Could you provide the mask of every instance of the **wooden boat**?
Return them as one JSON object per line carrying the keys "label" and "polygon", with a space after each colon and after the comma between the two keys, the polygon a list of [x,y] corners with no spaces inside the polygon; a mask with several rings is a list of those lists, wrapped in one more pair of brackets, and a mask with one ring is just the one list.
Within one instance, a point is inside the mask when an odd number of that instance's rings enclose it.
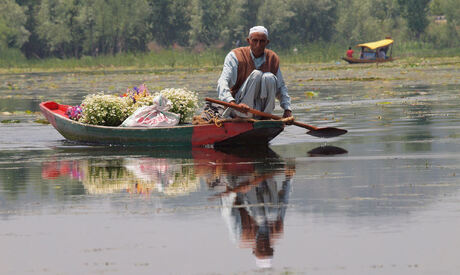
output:
{"label": "wooden boat", "polygon": [[69,119],[65,113],[70,106],[60,104],[50,101],[40,103],[40,108],[45,117],[62,136],[71,141],[82,143],[95,144],[129,145],[146,146],[198,146],[213,145],[217,146],[238,145],[266,145],[280,133],[284,130],[284,124],[282,121],[270,120],[243,120],[227,121],[218,126],[214,124],[194,125],[189,124],[170,127],[158,127],[154,128],[140,127],[124,127],[102,126],[86,124]]}
{"label": "wooden boat", "polygon": [[[341,58],[351,64],[362,63],[379,63],[390,62],[396,60],[392,56],[392,46],[395,41],[387,37],[386,39],[378,41],[360,44],[356,45],[361,48],[361,54],[360,58],[351,58],[347,56]],[[385,58],[379,57],[379,51],[383,51]]]}
{"label": "wooden boat", "polygon": [[352,58],[346,57],[342,57],[342,59],[346,61],[350,64],[363,63],[381,63],[394,61],[395,59],[391,57],[383,59],[384,58],[368,59]]}

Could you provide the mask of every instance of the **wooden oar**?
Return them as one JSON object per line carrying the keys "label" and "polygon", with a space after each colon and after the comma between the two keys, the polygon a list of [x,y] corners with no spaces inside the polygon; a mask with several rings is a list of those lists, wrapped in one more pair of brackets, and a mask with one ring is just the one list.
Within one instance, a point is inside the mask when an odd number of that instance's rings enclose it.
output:
{"label": "wooden oar", "polygon": [[[309,130],[307,134],[317,137],[325,138],[329,138],[339,136],[347,133],[347,130],[335,128],[336,127],[328,127],[320,128],[300,122],[294,121],[292,124]],[[244,113],[249,112],[258,116],[278,120],[282,119],[282,117],[263,112],[250,108],[247,110],[238,106],[238,105],[210,98],[205,98],[205,100],[214,103],[235,109],[236,110]]]}

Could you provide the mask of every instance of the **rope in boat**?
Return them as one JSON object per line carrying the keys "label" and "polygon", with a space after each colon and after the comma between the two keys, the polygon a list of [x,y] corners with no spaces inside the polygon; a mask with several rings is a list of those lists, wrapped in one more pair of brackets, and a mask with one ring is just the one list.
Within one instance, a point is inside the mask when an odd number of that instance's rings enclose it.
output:
{"label": "rope in boat", "polygon": [[[253,123],[257,121],[259,121],[258,120],[251,118],[221,118],[218,113],[217,115],[216,113],[209,109],[205,109],[201,115],[194,116],[192,124],[196,125],[205,124],[210,124],[214,123],[217,127],[222,127],[223,123],[228,122],[249,122]],[[294,117],[289,117],[287,118],[283,118],[279,120],[285,124],[290,124],[294,121]]]}

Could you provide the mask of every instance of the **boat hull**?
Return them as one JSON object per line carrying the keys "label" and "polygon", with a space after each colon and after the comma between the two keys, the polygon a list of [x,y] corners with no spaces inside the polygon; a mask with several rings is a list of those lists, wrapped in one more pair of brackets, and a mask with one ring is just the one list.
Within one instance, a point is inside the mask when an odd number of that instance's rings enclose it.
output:
{"label": "boat hull", "polygon": [[71,120],[66,117],[65,112],[69,106],[58,104],[51,101],[40,103],[40,108],[45,117],[62,136],[69,140],[81,143],[96,144],[128,145],[145,146],[194,146],[217,145],[227,146],[232,145],[267,144],[284,129],[284,123],[280,121],[270,120],[249,122],[247,121],[224,122],[220,127],[214,124],[196,125],[188,125],[169,127],[158,127],[154,128],[140,127],[123,127],[101,126],[85,124]]}
{"label": "boat hull", "polygon": [[355,58],[343,57],[341,58],[351,64],[355,64],[362,63],[366,64],[367,63],[381,63],[390,62],[394,60],[393,58],[389,58],[383,59],[385,58],[367,59],[361,59]]}

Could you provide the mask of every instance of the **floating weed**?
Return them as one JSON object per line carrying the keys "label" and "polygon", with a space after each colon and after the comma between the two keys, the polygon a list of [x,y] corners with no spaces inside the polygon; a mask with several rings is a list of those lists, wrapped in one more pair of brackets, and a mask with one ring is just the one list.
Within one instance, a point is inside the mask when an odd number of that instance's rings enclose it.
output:
{"label": "floating weed", "polygon": [[7,82],[7,88],[10,90],[18,90],[18,88],[17,84],[11,83],[12,82]]}
{"label": "floating weed", "polygon": [[306,93],[305,91],[305,95],[307,98],[311,98],[319,96],[318,95],[318,93],[313,91],[307,91]]}
{"label": "floating weed", "polygon": [[47,88],[52,89],[56,89],[60,87],[55,83],[49,83],[47,86]]}
{"label": "floating weed", "polygon": [[20,121],[18,120],[11,119],[8,119],[0,121],[1,123],[5,124],[20,123]]}
{"label": "floating weed", "polygon": [[10,112],[4,111],[6,112],[0,112],[0,115],[10,116],[17,115],[15,116],[20,115],[38,115],[42,113],[38,112],[34,112],[30,110],[25,110],[27,111],[16,111]]}
{"label": "floating weed", "polygon": [[384,91],[383,94],[390,96],[394,96],[396,93],[393,91]]}
{"label": "floating weed", "polygon": [[42,118],[37,118],[39,119],[34,120],[34,123],[43,124],[50,124],[47,120]]}

